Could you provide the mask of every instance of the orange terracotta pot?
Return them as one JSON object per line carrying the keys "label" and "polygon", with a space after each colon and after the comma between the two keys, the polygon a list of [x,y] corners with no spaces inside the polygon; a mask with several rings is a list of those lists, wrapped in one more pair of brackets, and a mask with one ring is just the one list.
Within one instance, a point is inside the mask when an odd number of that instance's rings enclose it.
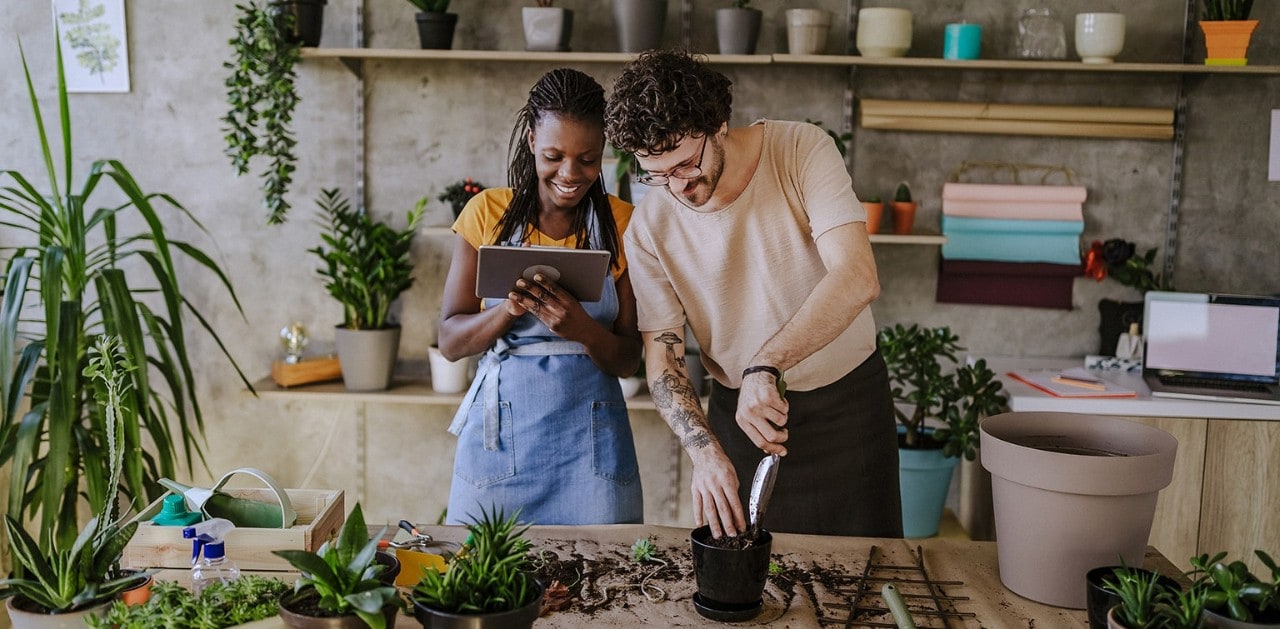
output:
{"label": "orange terracotta pot", "polygon": [[917,202],[895,202],[892,203],[893,219],[893,231],[895,234],[904,235],[912,233],[913,224],[917,208]]}
{"label": "orange terracotta pot", "polygon": [[863,202],[861,203],[865,210],[867,215],[866,225],[868,234],[874,234],[879,232],[884,209],[884,203]]}
{"label": "orange terracotta pot", "polygon": [[145,582],[121,593],[121,598],[127,605],[132,606],[145,604],[151,598],[151,587],[153,580],[153,576],[147,576]]}
{"label": "orange terracotta pot", "polygon": [[1247,51],[1252,35],[1258,24],[1258,20],[1241,20],[1237,21],[1199,21],[1206,43],[1206,65],[1246,65]]}

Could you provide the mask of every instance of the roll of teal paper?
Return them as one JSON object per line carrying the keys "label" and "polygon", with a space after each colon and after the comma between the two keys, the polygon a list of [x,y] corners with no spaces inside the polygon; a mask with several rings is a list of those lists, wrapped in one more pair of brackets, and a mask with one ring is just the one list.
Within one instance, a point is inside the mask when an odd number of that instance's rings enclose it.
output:
{"label": "roll of teal paper", "polygon": [[954,23],[945,25],[943,59],[960,60],[978,59],[980,55],[982,28],[980,24],[968,23]]}

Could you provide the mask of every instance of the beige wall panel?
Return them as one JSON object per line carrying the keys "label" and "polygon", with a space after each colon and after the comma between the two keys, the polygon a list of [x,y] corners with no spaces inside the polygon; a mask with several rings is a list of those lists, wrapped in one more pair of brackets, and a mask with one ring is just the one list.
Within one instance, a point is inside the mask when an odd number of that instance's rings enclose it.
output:
{"label": "beige wall panel", "polygon": [[1178,447],[1171,484],[1159,493],[1149,543],[1182,570],[1190,569],[1189,558],[1197,553],[1203,483],[1207,421],[1202,419],[1126,417],[1127,419],[1166,431],[1178,440]]}
{"label": "beige wall panel", "polygon": [[1211,420],[1209,424],[1206,445],[1204,498],[1199,546],[1202,551],[1212,554],[1224,550],[1234,559],[1245,559],[1253,571],[1265,570],[1252,552],[1260,548],[1275,556],[1280,552],[1280,527],[1275,520],[1280,501],[1280,457],[1280,422],[1232,420]]}

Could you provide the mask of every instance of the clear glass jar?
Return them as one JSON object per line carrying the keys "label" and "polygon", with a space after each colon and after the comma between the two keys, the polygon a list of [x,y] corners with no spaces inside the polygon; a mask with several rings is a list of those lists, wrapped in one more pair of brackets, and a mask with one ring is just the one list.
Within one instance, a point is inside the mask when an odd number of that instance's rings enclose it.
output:
{"label": "clear glass jar", "polygon": [[1024,10],[1018,22],[1016,57],[1024,59],[1053,60],[1066,58],[1066,50],[1065,29],[1063,24],[1048,7],[1037,7]]}

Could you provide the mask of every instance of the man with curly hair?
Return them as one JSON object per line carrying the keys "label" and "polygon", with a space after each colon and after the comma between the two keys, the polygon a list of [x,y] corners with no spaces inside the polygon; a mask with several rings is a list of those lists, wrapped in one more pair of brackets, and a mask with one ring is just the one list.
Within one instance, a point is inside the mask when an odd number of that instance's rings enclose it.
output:
{"label": "man with curly hair", "polygon": [[[731,129],[731,82],[688,52],[653,49],[627,65],[615,82],[606,113],[606,133],[615,147],[633,154],[646,172],[638,182],[661,187],[640,200],[625,236],[651,391],[660,414],[676,434],[693,462],[692,499],[696,524],[709,525],[714,536],[739,534],[747,528],[742,507],[761,453],[789,455],[782,463],[763,527],[775,532],[896,537],[902,535],[895,423],[886,369],[875,343],[875,326],[869,305],[880,294],[865,219],[839,151],[821,127],[807,123],[766,120]],[[715,381],[705,414],[684,365],[686,324],[701,350],[701,358]]]}

